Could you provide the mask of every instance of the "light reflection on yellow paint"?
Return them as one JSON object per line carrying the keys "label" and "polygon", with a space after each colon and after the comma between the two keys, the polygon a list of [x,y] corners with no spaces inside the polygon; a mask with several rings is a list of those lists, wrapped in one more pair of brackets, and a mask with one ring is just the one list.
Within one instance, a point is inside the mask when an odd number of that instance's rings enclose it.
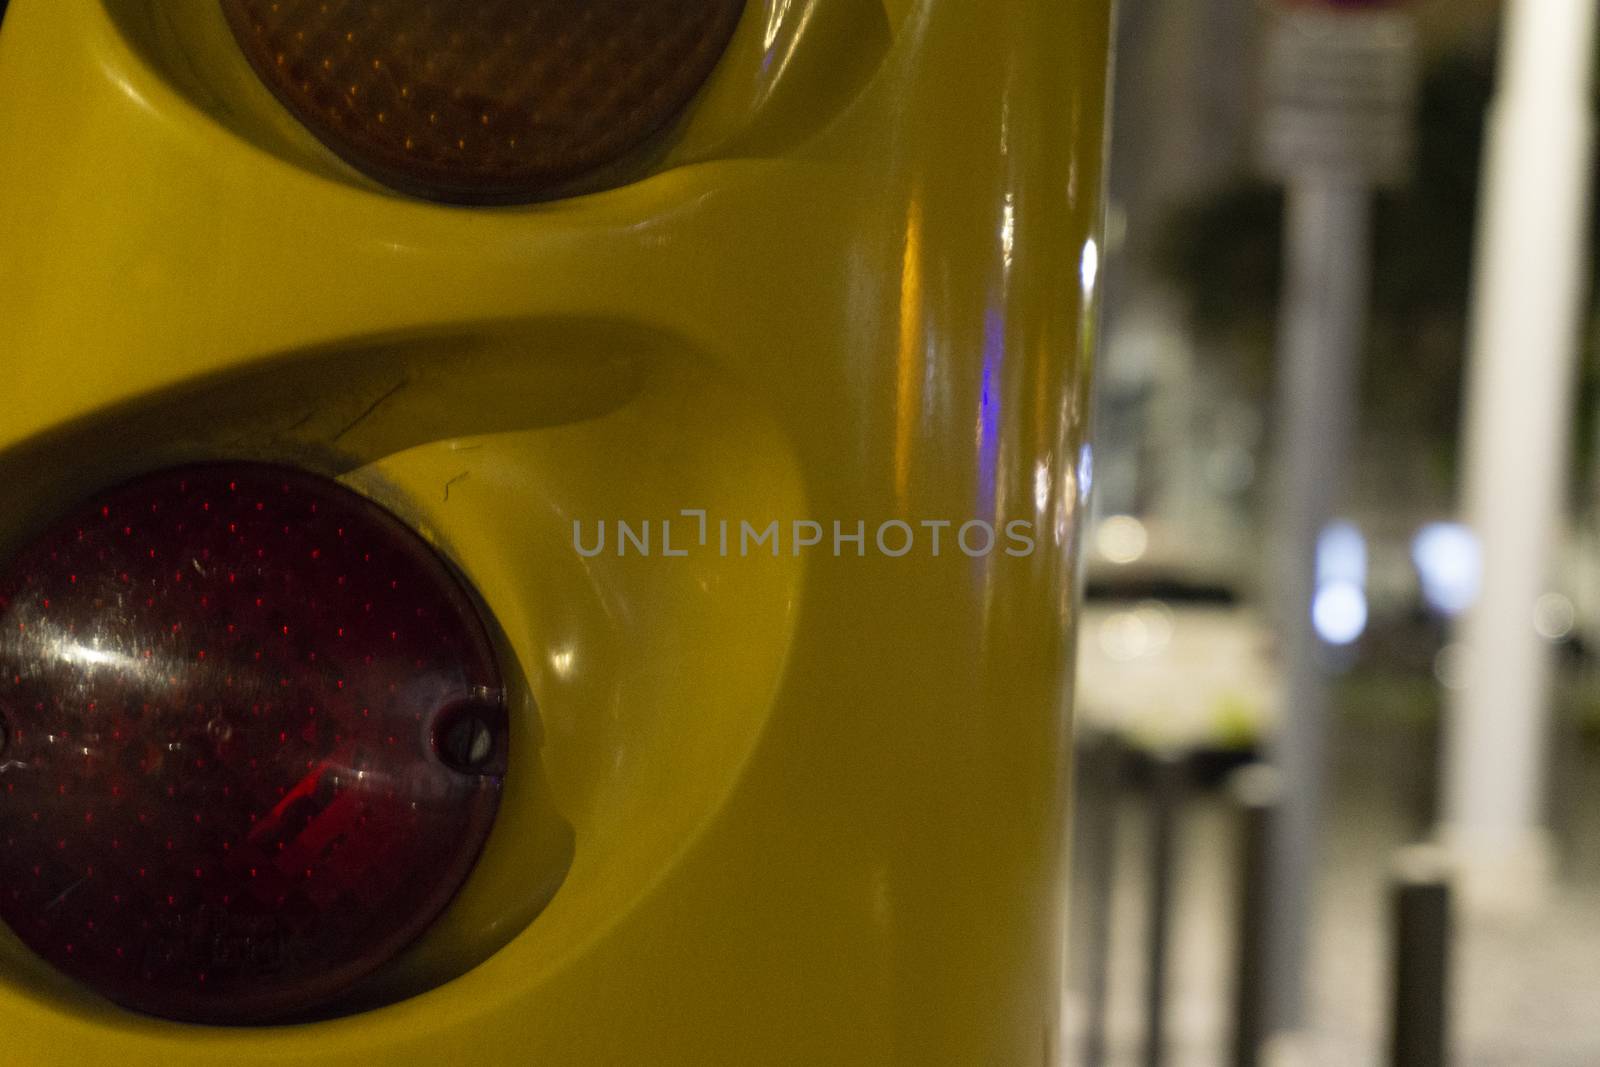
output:
{"label": "light reflection on yellow paint", "polygon": [[894,459],[896,501],[903,506],[908,496],[914,438],[921,401],[920,389],[922,354],[921,342],[924,292],[922,273],[923,209],[921,195],[914,191],[909,200],[901,279],[899,339],[897,361],[896,418]]}
{"label": "light reflection on yellow paint", "polygon": [[769,9],[764,36],[764,48],[770,50],[776,41],[784,20],[788,13],[792,0],[776,0]]}

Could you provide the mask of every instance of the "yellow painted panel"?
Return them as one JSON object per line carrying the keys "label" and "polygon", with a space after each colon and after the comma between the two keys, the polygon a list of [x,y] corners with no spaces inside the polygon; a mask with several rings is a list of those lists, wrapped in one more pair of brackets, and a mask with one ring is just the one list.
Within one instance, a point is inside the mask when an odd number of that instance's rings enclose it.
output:
{"label": "yellow painted panel", "polygon": [[[49,974],[0,936],[0,1017],[5,1063],[28,1067],[99,1061],[132,1067],[256,1064],[1004,1065],[1053,1063],[1058,1037],[1074,575],[1099,220],[1108,3],[1092,0],[753,0],[724,67],[639,180],[586,196],[528,208],[473,210],[420,203],[378,188],[330,157],[245,76],[204,0],[14,0],[0,34],[0,354],[8,400],[0,417],[0,546],[83,494],[137,471],[196,457],[278,458],[340,477],[408,519],[462,568],[493,612],[518,683],[518,779],[481,869],[439,927],[363,995],[388,1006],[308,1025],[227,1031],[134,1017]],[[867,544],[720,553],[716,522],[865,526]],[[654,523],[654,553],[583,555],[572,542],[572,524]],[[955,527],[1029,523],[1034,552],[965,554]],[[661,522],[694,529],[684,510],[705,511],[713,533],[686,558],[662,554]],[[894,519],[922,538],[904,557],[871,542]],[[927,552],[925,522],[947,522],[942,553]]]}

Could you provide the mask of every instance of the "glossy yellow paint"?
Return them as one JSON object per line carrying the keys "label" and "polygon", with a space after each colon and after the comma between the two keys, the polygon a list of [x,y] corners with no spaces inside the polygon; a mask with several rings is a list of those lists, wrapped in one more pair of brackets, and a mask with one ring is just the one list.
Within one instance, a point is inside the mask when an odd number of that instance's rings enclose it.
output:
{"label": "glossy yellow paint", "polygon": [[[0,545],[86,492],[143,469],[214,456],[280,459],[339,476],[409,519],[465,572],[494,614],[517,686],[517,746],[506,804],[481,866],[439,927],[353,1002],[386,1005],[325,1022],[248,1031],[188,1027],[129,1015],[45,971],[13,942],[0,943],[0,1020],[6,1064],[612,1064],[1005,1065],[1056,1062],[1073,579],[1098,218],[1108,3],[1092,0],[753,0],[722,69],[637,179],[613,190],[535,207],[473,211],[406,200],[354,175],[296,126],[249,74],[207,0],[13,0],[0,36],[0,327],[7,404],[0,418]],[[1028,557],[801,553],[581,556],[571,524],[673,518],[684,508],[747,521],[1028,520],[1039,525],[1039,550]]]}

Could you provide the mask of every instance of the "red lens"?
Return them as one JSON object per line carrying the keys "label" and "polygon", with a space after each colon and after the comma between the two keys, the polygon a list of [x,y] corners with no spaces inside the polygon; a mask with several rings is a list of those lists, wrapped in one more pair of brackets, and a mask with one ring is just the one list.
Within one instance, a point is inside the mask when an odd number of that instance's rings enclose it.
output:
{"label": "red lens", "polygon": [[262,1022],[318,1008],[399,952],[436,918],[467,875],[494,821],[505,763],[507,725],[499,674],[483,624],[459,582],[425,544],[386,512],[334,482],[272,466],[219,464],[157,474],[109,492],[54,525],[0,572],[0,917],[37,953],[111,999],[154,1015],[216,1023]]}

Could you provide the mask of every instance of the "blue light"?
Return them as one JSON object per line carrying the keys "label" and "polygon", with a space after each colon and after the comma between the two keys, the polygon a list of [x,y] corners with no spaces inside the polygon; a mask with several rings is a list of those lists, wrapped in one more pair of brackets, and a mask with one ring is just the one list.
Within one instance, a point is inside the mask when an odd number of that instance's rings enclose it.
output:
{"label": "blue light", "polygon": [[995,482],[998,463],[998,445],[1001,397],[1001,369],[1007,342],[1006,321],[1001,303],[997,300],[992,302],[985,317],[984,350],[978,419],[978,474],[979,504],[981,513],[990,513],[995,504]]}
{"label": "blue light", "polygon": [[1316,582],[1319,587],[1334,583],[1348,583],[1359,589],[1365,587],[1367,567],[1367,548],[1363,535],[1355,525],[1347,521],[1336,521],[1324,528],[1318,540],[1316,563]]}
{"label": "blue light", "polygon": [[1425,525],[1419,530],[1412,543],[1412,558],[1418,574],[1424,598],[1432,609],[1446,616],[1457,616],[1471,606],[1478,596],[1481,580],[1481,550],[1475,534],[1464,524],[1453,522],[1436,522]]}
{"label": "blue light", "polygon": [[1360,586],[1348,581],[1334,581],[1320,586],[1312,603],[1312,621],[1318,635],[1329,644],[1340,646],[1349,645],[1360,637],[1367,625],[1368,609],[1366,597]]}

